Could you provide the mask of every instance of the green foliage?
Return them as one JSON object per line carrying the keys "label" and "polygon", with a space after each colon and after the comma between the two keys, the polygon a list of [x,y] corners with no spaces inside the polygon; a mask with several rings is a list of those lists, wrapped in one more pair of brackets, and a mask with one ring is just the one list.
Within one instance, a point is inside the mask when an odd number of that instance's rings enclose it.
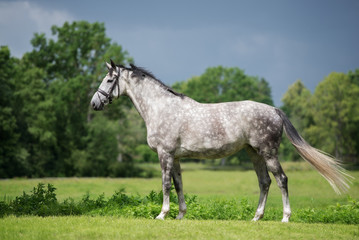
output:
{"label": "green foliage", "polygon": [[150,149],[148,145],[146,144],[141,144],[137,146],[135,150],[138,155],[137,159],[135,160],[138,162],[152,163],[156,163],[160,160],[158,160],[158,155]]}
{"label": "green foliage", "polygon": [[283,105],[281,109],[285,112],[297,129],[301,131],[312,123],[311,117],[312,118],[310,110],[310,105],[311,93],[304,85],[299,79],[295,83],[290,86],[285,94],[282,99]]}
{"label": "green foliage", "polygon": [[[359,148],[359,127],[354,127],[350,133],[350,140],[351,138],[354,142],[355,146],[354,148],[358,150]],[[351,83],[358,87],[359,87],[359,69],[356,69],[354,72],[350,71],[349,70],[348,76]],[[354,161],[356,160],[357,163],[359,163],[358,158],[358,151],[355,157],[354,155]],[[359,126],[359,122],[355,122],[356,126]]]}
{"label": "green foliage", "polygon": [[348,198],[348,203],[344,205],[338,203],[325,209],[315,209],[313,208],[299,209],[297,213],[293,216],[293,220],[297,222],[301,222],[312,223],[316,222],[331,223],[355,224],[358,224],[359,208],[359,203],[355,200]]}
{"label": "green foliage", "polygon": [[118,146],[116,133],[118,132],[118,124],[115,122],[107,120],[103,115],[98,114],[88,125],[88,132],[86,148],[85,150],[87,158],[82,160],[84,161],[78,165],[79,172],[86,176],[109,176],[109,164],[112,164],[117,161],[118,151]]}
{"label": "green foliage", "polygon": [[[299,79],[295,83],[290,86],[285,94],[282,99],[283,105],[281,108],[287,115],[290,119],[293,124],[296,128],[303,136],[305,138],[304,130],[310,126],[313,122],[310,102],[311,96],[310,92]],[[284,137],[281,144],[280,149],[280,156],[282,160],[289,161],[297,161],[301,159],[287,138]]]}
{"label": "green foliage", "polygon": [[271,90],[267,81],[259,78],[245,75],[243,71],[237,67],[231,68],[226,68],[221,66],[215,67],[207,68],[205,72],[200,76],[191,78],[186,81],[174,83],[173,88],[200,102],[207,103],[226,102],[230,101],[251,100],[273,105],[271,97]]}
{"label": "green foliage", "polygon": [[126,109],[124,111],[126,117],[121,118],[120,123],[120,128],[118,138],[119,146],[121,153],[124,153],[122,157],[124,161],[135,160],[142,162],[142,158],[141,154],[135,149],[140,145],[147,145],[146,138],[146,131],[145,124],[143,120],[138,113],[136,109],[134,107]]}
{"label": "green foliage", "polygon": [[22,196],[16,197],[15,200],[10,202],[8,210],[10,210],[12,214],[14,214],[17,216],[24,215],[28,215],[47,216],[56,214],[58,210],[58,205],[55,192],[56,188],[50,184],[47,185],[47,189],[45,189],[45,185],[43,183],[39,183],[38,186],[33,188],[32,194],[28,194],[24,192]]}
{"label": "green foliage", "polygon": [[[344,73],[331,73],[321,82],[317,86],[313,95],[305,87],[300,80],[295,82],[287,91],[282,100],[284,104],[282,108],[286,113],[294,125],[309,143],[318,148],[326,152],[347,163],[358,163],[359,129],[359,106],[356,100],[359,95],[359,69],[354,72]],[[296,160],[300,158],[295,152],[288,140],[284,137],[280,150],[281,158],[287,160]]]}
{"label": "green foliage", "polygon": [[14,93],[15,89],[15,80],[11,77],[15,74],[16,60],[10,57],[10,52],[8,48],[4,46],[1,46],[0,51],[0,137],[0,177],[11,177],[14,172],[22,173],[22,164],[23,156],[27,154],[23,150],[17,146],[18,141],[20,136],[17,131],[16,117],[14,115],[14,108],[13,103],[15,99]]}
{"label": "green foliage", "polygon": [[[147,196],[142,197],[138,195],[134,196],[125,194],[124,189],[115,192],[107,201],[103,193],[95,199],[91,199],[88,193],[77,203],[70,199],[66,199],[62,204],[57,201],[55,192],[56,188],[52,185],[48,184],[46,189],[44,184],[41,183],[33,189],[32,194],[23,193],[23,195],[8,203],[4,202],[0,202],[0,213],[2,217],[13,214],[17,216],[25,215],[44,216],[52,216],[75,215],[107,216],[136,217],[147,218],[154,219],[160,211],[162,203],[162,192],[151,191]],[[201,200],[194,196],[185,195],[188,210],[186,216],[187,219],[206,220],[214,219],[219,220],[249,220],[254,216],[255,210],[255,206],[249,204],[248,200],[244,198],[240,200],[228,199],[215,199]],[[359,224],[359,205],[357,201],[349,198],[347,204],[342,205],[338,204],[322,209],[309,208],[294,210],[291,219],[293,222],[322,223],[334,223]],[[172,186],[170,197],[171,210],[168,218],[174,219],[178,211],[178,200]],[[281,216],[281,211],[276,208],[267,208],[264,220],[280,220]]]}
{"label": "green foliage", "polygon": [[319,148],[335,156],[340,159],[350,158],[358,154],[357,150],[355,147],[357,144],[351,133],[358,131],[359,115],[359,102],[356,100],[359,95],[359,86],[352,83],[348,75],[343,73],[337,73],[333,72],[326,77],[317,87],[313,95],[311,102],[314,124],[309,127],[306,131],[311,142]]}
{"label": "green foliage", "polygon": [[[110,167],[116,162],[119,151],[117,140],[119,130],[118,123],[114,122],[115,117],[124,118],[123,110],[110,114],[95,115],[89,105],[90,99],[103,76],[105,68],[104,63],[111,57],[115,61],[122,64],[133,61],[121,47],[106,37],[104,24],[80,21],[71,23],[66,22],[63,26],[52,26],[52,38],[48,38],[43,34],[35,34],[32,40],[33,50],[25,54],[21,60],[10,59],[10,52],[6,47],[1,49],[0,56],[1,98],[0,121],[1,125],[0,170],[0,177],[26,176],[33,177],[58,176],[108,176],[111,172]],[[118,101],[114,106],[118,109],[127,108],[129,104],[124,101]]]}

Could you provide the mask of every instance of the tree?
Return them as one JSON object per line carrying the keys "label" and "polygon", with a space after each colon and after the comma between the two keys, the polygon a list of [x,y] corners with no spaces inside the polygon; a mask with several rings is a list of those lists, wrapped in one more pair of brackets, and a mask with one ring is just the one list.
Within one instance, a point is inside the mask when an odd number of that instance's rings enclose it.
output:
{"label": "tree", "polygon": [[[281,108],[287,115],[290,119],[293,124],[300,133],[305,137],[305,134],[304,130],[310,126],[313,122],[311,109],[310,105],[311,93],[304,85],[299,79],[295,83],[290,86],[285,94],[282,99],[283,105]],[[287,161],[292,160],[296,161],[301,159],[300,157],[287,139],[288,138],[283,138],[282,143],[280,147],[280,154],[281,158]]]}
{"label": "tree", "polygon": [[351,133],[357,131],[359,120],[359,107],[357,99],[359,95],[359,86],[353,82],[347,74],[333,72],[326,77],[316,88],[311,102],[314,124],[309,127],[306,132],[307,132],[309,138],[314,145],[340,159],[348,159],[352,158],[358,154],[355,140],[353,138]]}
{"label": "tree", "polygon": [[[12,111],[16,121],[6,118],[10,125],[16,122],[16,126],[8,128],[17,131],[12,133],[13,141],[18,140],[17,145],[22,147],[27,168],[25,175],[30,176],[71,176],[80,174],[105,176],[110,171],[102,169],[94,164],[103,161],[104,168],[108,168],[110,164],[117,160],[118,146],[116,138],[119,131],[118,128],[114,128],[114,123],[111,119],[124,116],[121,111],[114,113],[107,111],[103,115],[95,114],[89,105],[90,99],[104,76],[106,71],[105,62],[111,58],[115,61],[122,64],[133,61],[119,44],[114,43],[106,36],[104,24],[79,21],[80,22],[66,23],[62,27],[52,26],[52,38],[48,38],[43,34],[35,34],[32,40],[33,50],[25,54],[18,64],[13,91],[5,91],[14,95],[14,103],[13,110],[6,110],[10,116]],[[113,141],[98,141],[100,133],[94,130],[94,126],[104,130]],[[96,169],[90,172],[79,167],[84,160]],[[112,155],[99,152],[98,157],[93,149],[115,149]],[[126,107],[129,103],[125,100],[113,104],[112,108],[122,109],[122,105]]]}
{"label": "tree", "polygon": [[[359,122],[356,122],[352,125],[354,125],[354,127],[350,134],[351,139],[353,139],[355,143],[355,149],[357,149],[356,154],[356,156],[351,160],[354,162],[359,163],[358,159],[359,149]],[[348,75],[351,83],[359,87],[359,69],[356,69],[354,72],[350,71],[349,71]]]}
{"label": "tree", "polygon": [[16,67],[18,60],[11,57],[9,49],[5,46],[1,46],[0,51],[0,177],[2,178],[11,177],[17,175],[23,175],[25,171],[25,167],[24,158],[26,158],[27,153],[25,149],[21,148],[18,143],[20,135],[18,131],[14,108],[15,95],[14,94],[16,83]]}
{"label": "tree", "polygon": [[35,67],[33,68],[24,68],[23,61],[20,62],[18,76],[16,81],[15,104],[14,108],[19,132],[21,136],[18,145],[27,150],[28,155],[26,159],[27,166],[27,174],[25,175],[38,177],[47,176],[51,176],[57,172],[56,152],[57,142],[55,128],[56,123],[53,98],[46,90],[46,85],[43,81],[43,79],[46,74],[43,70]]}
{"label": "tree", "polygon": [[225,102],[229,101],[252,100],[272,105],[274,104],[271,98],[271,90],[266,80],[255,77],[245,75],[243,71],[237,67],[229,68],[219,66],[215,67],[207,68],[205,72],[200,76],[191,78],[186,81],[174,83],[173,88],[187,95],[200,102],[207,103]]}

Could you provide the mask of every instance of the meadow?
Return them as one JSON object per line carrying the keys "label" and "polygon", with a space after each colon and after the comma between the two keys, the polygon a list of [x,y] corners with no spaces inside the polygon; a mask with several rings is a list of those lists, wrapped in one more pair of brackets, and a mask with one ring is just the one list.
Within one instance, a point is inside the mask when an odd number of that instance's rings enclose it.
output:
{"label": "meadow", "polygon": [[[170,220],[176,215],[178,209],[175,203],[171,203],[172,209],[168,220],[161,222],[150,219],[160,210],[160,199],[153,203],[148,203],[148,196],[155,198],[160,196],[161,184],[161,177],[145,179],[135,178],[66,178],[22,179],[0,180],[0,201],[8,203],[14,200],[25,192],[30,193],[39,182],[52,184],[56,189],[56,198],[59,203],[71,198],[74,203],[87,200],[93,208],[85,213],[78,216],[48,216],[44,218],[36,216],[18,216],[8,215],[0,219],[0,239],[80,239],[110,239],[122,237],[127,239],[150,238],[168,238],[199,239],[218,238],[227,239],[252,238],[261,239],[271,237],[279,239],[289,238],[310,239],[359,239],[358,216],[359,212],[358,202],[359,198],[359,171],[350,171],[353,178],[350,191],[342,195],[336,195],[327,182],[316,172],[304,163],[284,163],[283,166],[289,179],[289,188],[292,211],[292,222],[287,225],[280,223],[282,211],[281,195],[272,175],[273,182],[270,189],[265,218],[260,223],[253,223],[249,221],[256,207],[259,195],[257,179],[253,170],[245,170],[237,168],[215,168],[200,164],[182,164],[184,189],[190,202],[187,215],[183,221]],[[127,198],[127,202],[138,201],[138,203],[121,211],[109,204],[116,197]],[[158,166],[152,166],[156,171],[160,171]],[[102,207],[94,207],[98,202]],[[136,209],[131,208],[136,205]],[[342,224],[347,222],[351,224]]]}
{"label": "meadow", "polygon": [[295,223],[283,224],[279,222],[266,221],[258,222],[241,221],[201,220],[185,220],[179,221],[173,220],[159,221],[144,219],[133,219],[110,217],[96,217],[83,216],[79,217],[49,217],[45,218],[37,217],[8,217],[4,219],[0,219],[0,239],[12,240],[23,239],[32,240],[49,239],[53,240],[60,239],[141,239],[225,239],[276,239],[280,240],[297,239],[324,239],[347,240],[359,238],[359,231],[358,226],[353,225],[331,224],[317,224]]}

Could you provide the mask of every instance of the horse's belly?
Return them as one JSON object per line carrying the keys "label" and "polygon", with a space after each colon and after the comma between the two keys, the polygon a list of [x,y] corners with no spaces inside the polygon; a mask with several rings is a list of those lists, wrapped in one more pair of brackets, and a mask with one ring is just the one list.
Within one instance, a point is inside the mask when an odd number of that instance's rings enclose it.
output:
{"label": "horse's belly", "polygon": [[175,156],[179,158],[186,158],[209,159],[213,159],[225,157],[233,154],[237,152],[243,148],[245,144],[242,142],[236,141],[238,142],[225,142],[223,143],[204,139],[199,142],[194,142],[191,144],[183,144],[176,150]]}

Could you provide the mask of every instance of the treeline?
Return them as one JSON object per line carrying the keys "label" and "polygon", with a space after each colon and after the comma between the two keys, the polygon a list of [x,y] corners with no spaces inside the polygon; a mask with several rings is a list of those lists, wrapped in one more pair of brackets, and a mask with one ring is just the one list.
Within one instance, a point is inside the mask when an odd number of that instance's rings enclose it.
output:
{"label": "treeline", "polygon": [[[124,99],[117,101],[106,111],[98,114],[90,109],[89,103],[95,88],[97,88],[105,73],[104,62],[110,58],[119,63],[125,64],[133,61],[127,52],[123,50],[121,46],[113,42],[106,36],[104,24],[83,22],[66,23],[61,27],[53,26],[51,30],[53,37],[48,39],[44,34],[35,34],[31,42],[33,50],[24,54],[21,59],[12,57],[7,47],[1,47],[0,58],[1,99],[0,122],[1,139],[0,148],[0,177],[4,178],[18,176],[38,177],[53,176],[127,176],[135,173],[132,162],[125,162],[126,158],[121,162],[117,161],[120,149],[118,140],[123,141],[119,134],[126,124],[124,113],[129,107],[129,103]],[[119,124],[118,118],[125,123]]]}
{"label": "treeline", "polygon": [[[102,112],[94,112],[88,103],[106,72],[104,63],[111,58],[117,63],[126,64],[134,62],[125,50],[106,36],[104,24],[81,21],[52,27],[52,37],[48,38],[43,34],[35,34],[31,42],[33,50],[24,54],[20,59],[13,57],[6,45],[0,48],[0,178],[20,176],[34,177],[57,176],[135,176],[144,175],[143,171],[134,164],[140,162],[157,162],[157,156],[147,147],[145,124],[126,97],[116,100]],[[283,109],[306,138],[317,147],[346,160],[357,161],[359,142],[358,96],[359,90],[359,70],[346,74],[332,73],[319,85],[313,95],[300,82],[296,82],[288,91],[283,99],[284,104]],[[174,84],[173,88],[201,102],[219,102],[249,99],[273,105],[270,88],[267,80],[245,75],[240,68],[226,68],[220,66],[209,68],[200,76]],[[283,160],[297,160],[289,145],[285,141],[282,153]],[[226,163],[236,163],[248,160],[244,154],[238,154],[228,159]]]}
{"label": "treeline", "polygon": [[[313,94],[306,88],[300,80],[291,85],[282,99],[283,104],[282,108],[286,113],[296,127],[310,144],[334,156],[338,159],[347,164],[358,164],[359,142],[359,68],[352,72],[351,70],[348,74],[342,73],[332,72],[321,81],[316,88]],[[285,160],[297,160],[301,158],[294,151],[289,142],[285,139],[282,143],[281,150],[281,158]]]}

